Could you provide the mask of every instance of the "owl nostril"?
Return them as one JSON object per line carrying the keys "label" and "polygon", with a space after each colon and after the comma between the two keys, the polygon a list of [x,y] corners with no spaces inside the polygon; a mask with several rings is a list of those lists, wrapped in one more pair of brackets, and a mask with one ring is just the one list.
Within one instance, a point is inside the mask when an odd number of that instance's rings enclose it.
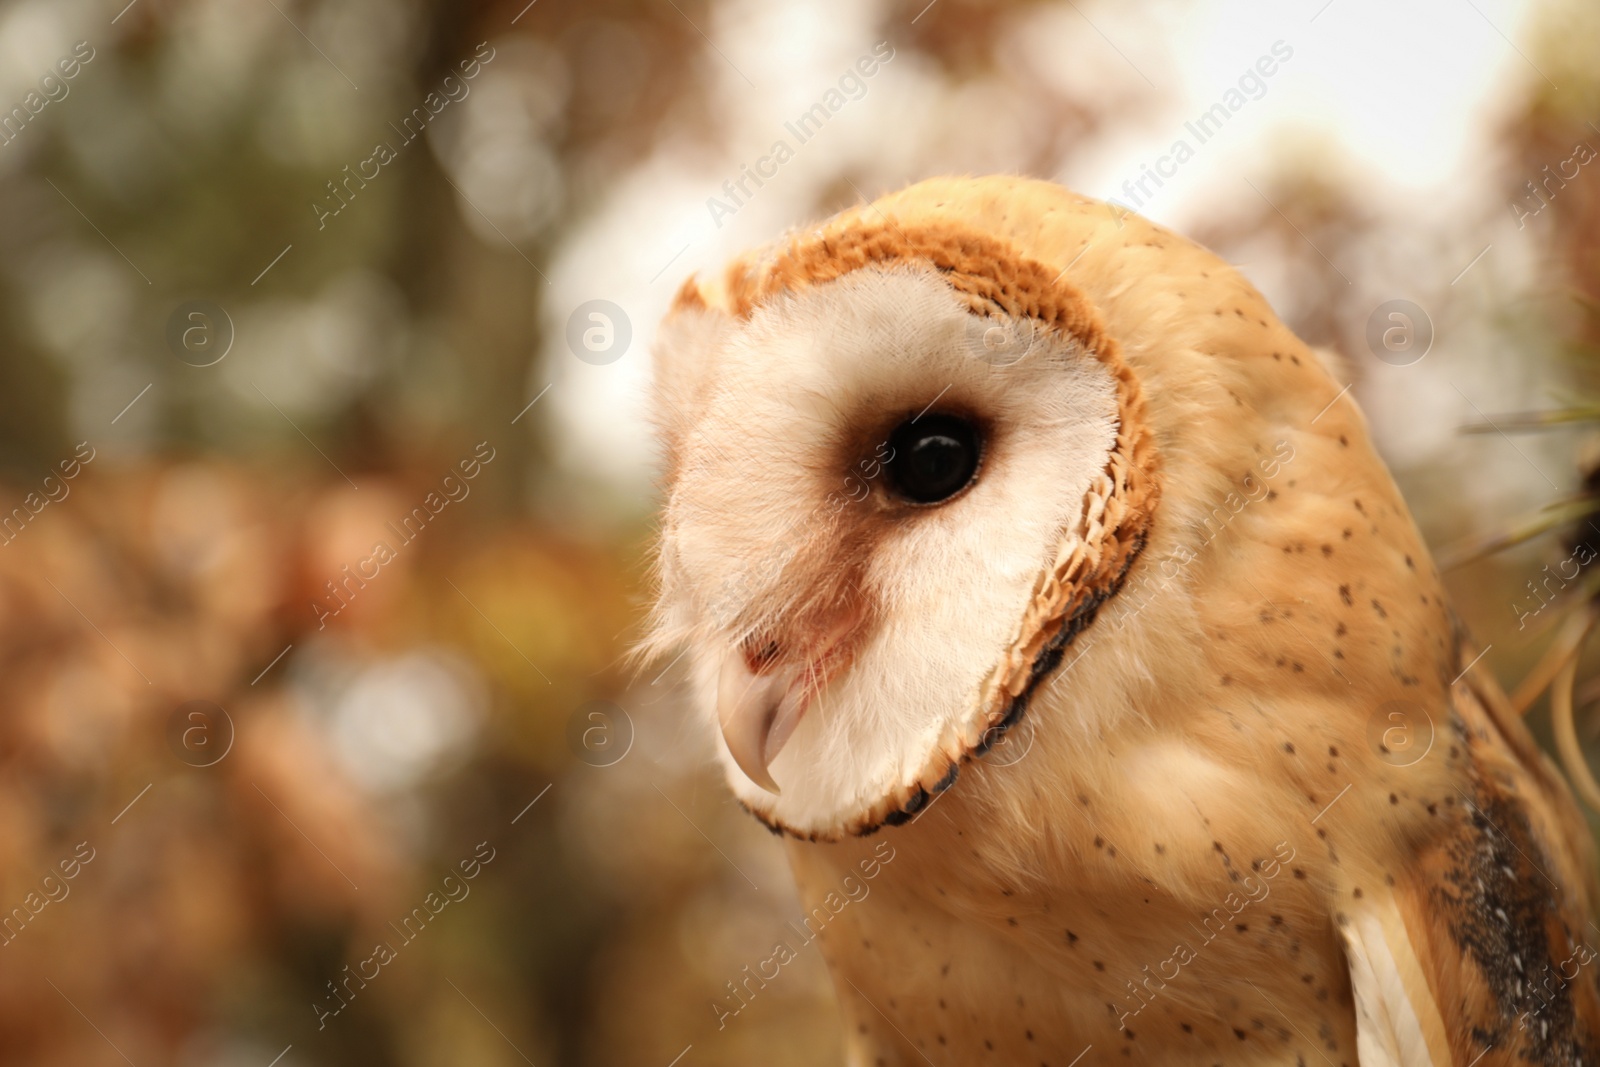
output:
{"label": "owl nostril", "polygon": [[743,644],[740,649],[747,667],[752,675],[759,676],[767,672],[777,660],[780,650],[776,641],[772,640],[762,641],[758,638],[749,638]]}

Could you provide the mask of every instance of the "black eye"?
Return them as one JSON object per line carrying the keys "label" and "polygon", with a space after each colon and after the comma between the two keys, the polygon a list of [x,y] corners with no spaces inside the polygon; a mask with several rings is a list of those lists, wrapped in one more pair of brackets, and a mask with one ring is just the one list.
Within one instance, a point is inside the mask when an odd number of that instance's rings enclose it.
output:
{"label": "black eye", "polygon": [[976,426],[968,419],[946,414],[928,414],[901,424],[890,436],[891,457],[887,464],[889,484],[896,493],[913,502],[930,505],[947,499],[967,486],[976,474],[981,453],[980,435]]}

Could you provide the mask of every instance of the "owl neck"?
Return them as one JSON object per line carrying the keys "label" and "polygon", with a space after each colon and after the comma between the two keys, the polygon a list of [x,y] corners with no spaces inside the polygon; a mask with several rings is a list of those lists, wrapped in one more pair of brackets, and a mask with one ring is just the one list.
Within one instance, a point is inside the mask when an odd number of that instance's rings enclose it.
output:
{"label": "owl neck", "polygon": [[1261,975],[1261,937],[1270,935],[1298,979],[1281,999],[1312,1011],[1349,995],[1340,953],[1328,924],[1288,921],[1316,911],[1308,886],[1293,871],[1316,851],[1313,842],[1272,840],[1273,828],[1222,825],[1229,798],[1218,796],[1216,839],[1192,817],[1151,797],[1057,777],[1047,791],[1021,777],[1008,789],[984,788],[980,774],[969,777],[911,824],[840,844],[789,844],[805,918],[789,927],[811,934],[829,966],[846,1020],[850,1062],[963,1062],[1068,1063],[1087,1046],[1119,1047],[1136,1040],[1135,1055],[1158,1062],[1184,1061],[1201,1040],[1215,1050],[1239,1041],[1222,1022],[1257,997],[1239,976]]}

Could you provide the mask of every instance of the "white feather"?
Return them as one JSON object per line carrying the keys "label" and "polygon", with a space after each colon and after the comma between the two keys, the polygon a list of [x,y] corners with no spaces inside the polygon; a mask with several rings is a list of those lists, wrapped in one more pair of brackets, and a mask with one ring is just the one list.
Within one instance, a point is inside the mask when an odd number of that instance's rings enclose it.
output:
{"label": "white feather", "polygon": [[[795,829],[830,829],[868,809],[925,769],[945,728],[977,714],[980,685],[998,663],[1062,538],[1078,522],[1090,481],[1104,470],[1116,437],[1116,384],[1103,364],[1073,343],[1041,339],[1021,361],[1002,368],[980,358],[982,326],[931,268],[865,268],[763,306],[746,322],[695,337],[716,336],[716,351],[694,357],[713,374],[697,391],[693,419],[680,444],[681,471],[666,509],[662,558],[663,602],[658,639],[691,640],[695,648],[694,682],[699,705],[712,717],[719,660],[762,619],[785,606],[772,600],[796,547],[850,472],[829,467],[827,446],[861,424],[895,420],[935,404],[975,409],[996,427],[976,486],[951,503],[903,515],[872,548],[863,589],[878,604],[878,624],[850,670],[822,692],[771,770],[784,791],[773,814]],[[727,761],[735,793],[764,804],[769,798]]]}

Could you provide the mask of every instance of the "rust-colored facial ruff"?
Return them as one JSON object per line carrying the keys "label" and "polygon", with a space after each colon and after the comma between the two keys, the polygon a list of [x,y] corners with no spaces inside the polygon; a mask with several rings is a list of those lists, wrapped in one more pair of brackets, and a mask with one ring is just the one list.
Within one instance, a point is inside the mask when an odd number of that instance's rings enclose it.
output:
{"label": "rust-colored facial ruff", "polygon": [[[1018,617],[1008,646],[981,686],[976,705],[945,727],[920,767],[871,804],[831,827],[789,825],[770,796],[744,792],[739,800],[771,828],[812,840],[827,840],[906,822],[955,781],[962,762],[983,754],[1025,714],[1031,692],[1061,662],[1067,645],[1091,622],[1099,606],[1114,595],[1145,542],[1160,491],[1153,437],[1145,425],[1142,389],[1086,297],[1061,275],[999,239],[954,223],[904,226],[851,212],[756,262],[746,258],[731,265],[721,289],[708,295],[692,278],[680,293],[675,312],[702,312],[713,306],[737,321],[746,321],[761,308],[866,269],[932,268],[974,319],[1003,324],[1014,333],[1021,323],[1037,344],[1060,344],[1091,355],[1114,380],[1116,395],[1115,444],[1083,498],[1076,520],[1061,531],[1059,544],[1038,575],[1027,610]],[[764,770],[741,760],[739,765],[771,794],[777,792]],[[677,449],[668,435],[668,486],[676,479]]]}

